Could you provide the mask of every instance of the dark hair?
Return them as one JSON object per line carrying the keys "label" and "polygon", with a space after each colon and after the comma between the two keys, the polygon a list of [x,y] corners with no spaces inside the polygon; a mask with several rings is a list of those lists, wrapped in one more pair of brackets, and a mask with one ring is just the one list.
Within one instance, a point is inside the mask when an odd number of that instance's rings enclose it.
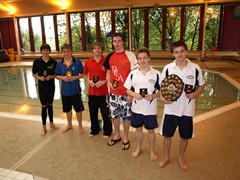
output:
{"label": "dark hair", "polygon": [[149,48],[144,47],[139,49],[138,49],[136,53],[136,57],[138,58],[138,55],[141,53],[146,53],[150,59],[150,53],[148,49]]}
{"label": "dark hair", "polygon": [[112,40],[114,36],[115,37],[121,37],[123,42],[124,42],[124,38],[122,34],[120,33],[116,33],[118,32],[114,33],[112,36]]}
{"label": "dark hair", "polygon": [[51,53],[51,48],[49,44],[48,44],[45,43],[41,45],[40,49],[41,53],[43,49],[48,49]]}
{"label": "dark hair", "polygon": [[102,51],[104,50],[103,44],[99,42],[96,42],[92,44],[92,51],[96,45],[97,46],[101,47]]}
{"label": "dark hair", "polygon": [[63,51],[63,49],[70,49],[72,52],[72,46],[69,44],[63,44],[61,47],[61,51]]}
{"label": "dark hair", "polygon": [[176,41],[178,42],[174,42],[171,47],[171,53],[173,53],[175,48],[180,47],[182,46],[182,48],[183,46],[186,52],[188,49],[188,48],[185,42],[181,41]]}

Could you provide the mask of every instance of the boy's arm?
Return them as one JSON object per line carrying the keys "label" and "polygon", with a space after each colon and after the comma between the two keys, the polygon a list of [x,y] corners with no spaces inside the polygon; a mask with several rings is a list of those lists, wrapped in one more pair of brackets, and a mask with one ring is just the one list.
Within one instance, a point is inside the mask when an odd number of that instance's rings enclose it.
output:
{"label": "boy's arm", "polygon": [[143,97],[138,93],[136,93],[132,91],[129,89],[126,90],[128,96],[132,97],[138,100],[142,99]]}
{"label": "boy's arm", "polygon": [[198,87],[198,88],[195,92],[188,94],[186,94],[186,97],[189,99],[193,99],[198,97],[200,93],[204,90],[205,84],[203,84],[203,85]]}

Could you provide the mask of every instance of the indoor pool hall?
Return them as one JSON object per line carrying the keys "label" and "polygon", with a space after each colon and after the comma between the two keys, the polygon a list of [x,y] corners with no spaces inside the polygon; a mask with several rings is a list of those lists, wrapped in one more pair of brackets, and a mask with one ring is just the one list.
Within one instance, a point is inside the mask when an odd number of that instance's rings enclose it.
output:
{"label": "indoor pool hall", "polygon": [[[49,1],[35,0],[0,0],[0,180],[240,180],[240,27],[240,0],[123,0],[119,1],[105,0],[53,0]],[[130,107],[127,103],[131,99],[127,94],[134,97],[131,109],[133,113],[129,114]],[[163,72],[161,88],[157,82],[160,76],[156,70]],[[80,89],[84,108],[81,114],[82,104],[79,100]],[[161,94],[157,94],[159,87]]]}

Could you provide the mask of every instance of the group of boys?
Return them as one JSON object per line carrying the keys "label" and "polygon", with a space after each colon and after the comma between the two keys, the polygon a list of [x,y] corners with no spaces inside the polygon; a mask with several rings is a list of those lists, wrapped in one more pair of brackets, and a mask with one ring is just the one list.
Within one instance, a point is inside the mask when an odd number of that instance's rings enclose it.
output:
{"label": "group of boys", "polygon": [[[80,133],[84,132],[82,124],[82,112],[84,108],[81,96],[81,90],[79,82],[79,78],[84,78],[88,83],[88,104],[89,108],[91,125],[89,137],[97,135],[101,131],[98,120],[98,110],[100,110],[103,121],[103,138],[105,139],[111,136],[112,132],[112,123],[115,132],[113,137],[106,144],[111,147],[122,140],[122,150],[128,150],[130,147],[130,142],[128,136],[130,126],[136,128],[136,150],[131,154],[136,159],[142,152],[141,146],[143,137],[143,124],[148,132],[148,139],[150,146],[150,157],[153,162],[158,158],[154,148],[155,146],[155,130],[158,126],[157,117],[157,99],[160,99],[164,104],[164,113],[161,127],[159,133],[164,136],[164,157],[158,164],[160,169],[169,163],[169,158],[171,139],[178,126],[180,137],[178,163],[182,170],[186,171],[188,168],[183,159],[188,144],[188,140],[192,138],[194,134],[193,127],[193,120],[195,105],[195,99],[202,91],[204,87],[204,81],[201,70],[198,65],[193,63],[186,58],[187,52],[187,45],[183,42],[177,42],[173,43],[171,51],[176,60],[164,67],[162,73],[154,69],[150,65],[150,54],[148,48],[141,48],[136,52],[136,56],[131,52],[124,49],[124,40],[122,34],[116,32],[112,37],[112,41],[114,49],[106,58],[102,55],[103,51],[103,47],[101,43],[94,43],[92,48],[93,56],[85,62],[84,67],[81,61],[72,55],[72,47],[68,44],[64,44],[61,49],[64,57],[58,63],[49,56],[51,50],[49,45],[43,44],[41,48],[42,57],[34,61],[33,66],[33,76],[39,80],[39,95],[42,106],[42,123],[43,127],[41,133],[44,137],[47,131],[46,126],[47,111],[48,112],[50,123],[50,127],[54,129],[60,129],[53,122],[53,113],[52,106],[55,88],[54,81],[55,77],[62,81],[61,93],[63,110],[67,116],[67,126],[62,129],[62,133],[72,129],[72,105],[76,113]],[[191,85],[194,87],[190,93],[182,93],[176,101],[165,99],[162,94],[160,86],[165,78],[172,74],[179,76],[185,84]],[[121,120],[123,125],[123,135],[121,138],[120,129]]]}

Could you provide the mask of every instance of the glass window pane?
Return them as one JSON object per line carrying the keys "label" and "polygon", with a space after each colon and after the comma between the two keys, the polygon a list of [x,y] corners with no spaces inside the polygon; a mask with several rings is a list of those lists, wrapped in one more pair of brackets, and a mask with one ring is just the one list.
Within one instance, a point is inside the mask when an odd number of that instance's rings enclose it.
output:
{"label": "glass window pane", "polygon": [[51,15],[47,16],[44,16],[44,25],[45,29],[46,43],[50,45],[51,46],[51,50],[54,51],[56,51],[55,36],[54,27],[53,20],[53,16]]}
{"label": "glass window pane", "polygon": [[184,40],[187,45],[189,50],[197,50],[198,48],[199,32],[200,14],[200,6],[188,6],[190,7],[186,7],[186,11],[185,22],[186,27],[185,31]]}
{"label": "glass window pane", "polygon": [[62,44],[67,43],[67,36],[66,27],[66,23],[65,14],[61,14],[63,15],[57,15],[57,20],[58,38],[59,42],[58,46],[60,50],[61,45],[64,45]]}
{"label": "glass window pane", "polygon": [[85,31],[86,45],[86,49],[87,51],[91,51],[92,49],[92,45],[96,40],[96,23],[95,12],[88,12],[84,14],[85,18]]}
{"label": "glass window pane", "polygon": [[40,47],[42,44],[42,33],[41,24],[40,17],[32,17],[31,20],[32,24],[33,34],[34,42],[35,52],[40,52]]}
{"label": "glass window pane", "polygon": [[217,48],[218,40],[219,21],[220,15],[220,10],[221,6],[219,5],[209,5],[207,9],[207,17],[205,39],[205,49],[209,50],[209,49],[213,48]]}
{"label": "glass window pane", "polygon": [[71,35],[72,45],[73,51],[82,51],[82,37],[81,28],[82,30],[81,25],[81,14],[79,13],[71,13],[70,16]]}
{"label": "glass window pane", "polygon": [[109,51],[113,50],[112,49],[112,43],[111,34],[112,36],[111,28],[112,30],[111,23],[111,11],[104,11],[100,12],[100,42],[103,43],[104,47],[104,50]]}
{"label": "glass window pane", "polygon": [[23,48],[25,52],[29,52],[31,51],[30,48],[30,42],[29,31],[29,27],[28,18],[20,18],[19,21],[20,26],[20,30],[22,41],[22,48]]}
{"label": "glass window pane", "polygon": [[181,40],[180,39],[180,34],[181,20],[181,16],[180,7],[169,7],[171,8],[167,8],[167,16],[166,33],[166,38],[167,42],[166,47],[168,49],[170,49],[170,46],[173,42]]}
{"label": "glass window pane", "polygon": [[132,12],[132,50],[136,50],[144,46],[144,10],[140,9],[133,9]]}
{"label": "glass window pane", "polygon": [[149,50],[162,50],[162,43],[161,45],[162,39],[162,9],[158,8],[154,8],[156,9],[150,9],[149,14]]}
{"label": "glass window pane", "polygon": [[115,18],[116,24],[115,26],[116,32],[122,33],[124,38],[124,45],[125,49],[129,49],[128,44],[128,11],[126,10],[116,10],[115,13]]}

